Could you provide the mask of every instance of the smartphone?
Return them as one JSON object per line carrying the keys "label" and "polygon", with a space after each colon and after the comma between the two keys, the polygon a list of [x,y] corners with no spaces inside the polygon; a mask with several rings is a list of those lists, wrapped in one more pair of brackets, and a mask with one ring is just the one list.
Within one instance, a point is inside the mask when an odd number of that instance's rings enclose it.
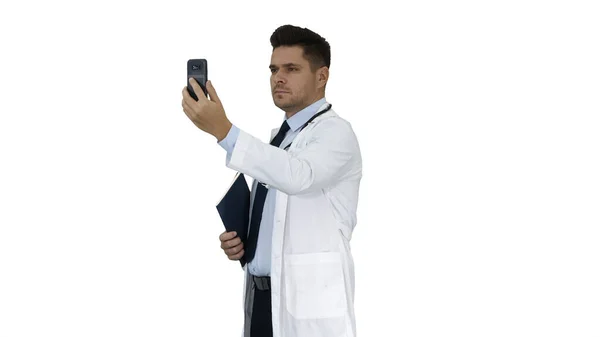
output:
{"label": "smartphone", "polygon": [[207,76],[207,59],[189,59],[187,63],[187,80],[188,78],[187,87],[188,91],[191,97],[198,101],[198,97],[194,91],[192,85],[189,83],[189,79],[192,77],[196,79],[203,91],[206,96],[208,97],[206,86]]}

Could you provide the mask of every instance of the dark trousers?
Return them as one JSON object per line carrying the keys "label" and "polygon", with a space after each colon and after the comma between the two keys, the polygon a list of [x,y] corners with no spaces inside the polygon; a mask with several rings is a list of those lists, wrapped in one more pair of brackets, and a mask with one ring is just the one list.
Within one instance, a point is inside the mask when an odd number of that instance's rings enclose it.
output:
{"label": "dark trousers", "polygon": [[272,327],[271,304],[271,290],[258,290],[254,284],[254,296],[250,331],[251,329],[250,337],[273,337]]}

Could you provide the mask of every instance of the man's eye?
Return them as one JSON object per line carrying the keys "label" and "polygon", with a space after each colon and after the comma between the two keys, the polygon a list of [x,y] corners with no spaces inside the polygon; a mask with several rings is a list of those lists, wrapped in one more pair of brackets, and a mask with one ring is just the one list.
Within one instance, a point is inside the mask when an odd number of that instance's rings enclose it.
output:
{"label": "man's eye", "polygon": [[276,69],[269,69],[271,70],[271,74],[272,73],[276,72]]}
{"label": "man's eye", "polygon": [[293,68],[288,68],[290,72],[291,71],[295,71],[298,69],[296,68],[295,68],[291,67]]}

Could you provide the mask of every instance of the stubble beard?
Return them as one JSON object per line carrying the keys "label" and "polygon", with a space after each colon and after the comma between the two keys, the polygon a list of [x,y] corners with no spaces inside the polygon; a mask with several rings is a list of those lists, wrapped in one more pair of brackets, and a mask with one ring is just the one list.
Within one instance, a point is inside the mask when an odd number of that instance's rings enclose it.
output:
{"label": "stubble beard", "polygon": [[274,102],[277,107],[287,112],[290,110],[294,110],[295,109],[301,104],[300,100],[295,97],[292,97],[288,99],[282,100],[278,100],[278,99],[274,97]]}

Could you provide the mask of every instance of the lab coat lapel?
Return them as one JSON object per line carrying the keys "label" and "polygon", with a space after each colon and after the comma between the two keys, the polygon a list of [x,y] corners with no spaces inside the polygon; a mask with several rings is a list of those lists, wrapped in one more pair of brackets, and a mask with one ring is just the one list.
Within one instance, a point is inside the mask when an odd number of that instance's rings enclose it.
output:
{"label": "lab coat lapel", "polygon": [[271,135],[269,141],[270,142],[271,142],[278,132],[279,130],[279,128],[275,128],[271,130]]}

